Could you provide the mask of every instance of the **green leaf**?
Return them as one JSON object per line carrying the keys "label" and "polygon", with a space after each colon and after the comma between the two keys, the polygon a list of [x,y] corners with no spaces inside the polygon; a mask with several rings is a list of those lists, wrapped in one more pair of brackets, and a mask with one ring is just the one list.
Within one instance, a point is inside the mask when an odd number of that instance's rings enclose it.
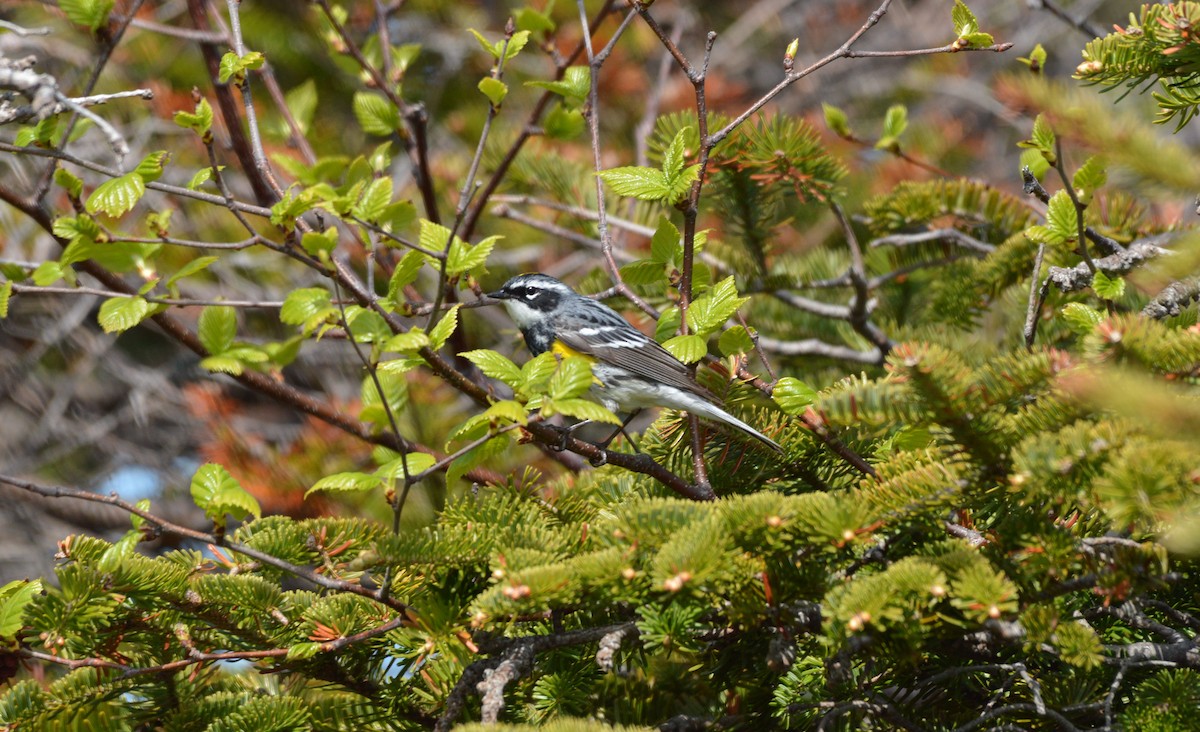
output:
{"label": "green leaf", "polygon": [[688,195],[694,182],[698,179],[699,173],[699,164],[694,164],[686,168],[676,177],[668,182],[669,190],[667,197],[667,203],[674,205],[680,201]]}
{"label": "green leaf", "polygon": [[658,225],[651,239],[651,258],[656,262],[669,265],[676,265],[682,261],[683,248],[679,229],[665,216],[660,216]]}
{"label": "green leaf", "polygon": [[[511,36],[504,50],[504,60],[507,61],[515,57],[527,44],[530,35],[529,31],[518,31]],[[504,42],[500,42],[499,46]]]}
{"label": "green leaf", "polygon": [[515,21],[517,29],[538,33],[548,34],[553,32],[557,26],[549,14],[530,7],[522,7],[515,12]]}
{"label": "green leaf", "polygon": [[306,492],[305,497],[317,492],[362,492],[372,490],[382,485],[383,481],[379,476],[360,472],[345,472],[327,476],[319,480]]}
{"label": "green leaf", "polygon": [[428,335],[420,327],[416,327],[405,333],[398,334],[390,338],[384,345],[383,350],[389,352],[408,354],[414,354],[420,349],[430,345],[431,341]]}
{"label": "green leaf", "polygon": [[94,33],[107,24],[109,16],[114,6],[114,0],[58,0],[59,6],[70,21],[78,25],[84,26]]}
{"label": "green leaf", "polygon": [[416,251],[410,249],[397,264],[389,282],[388,297],[394,303],[403,302],[402,289],[415,281],[421,269],[427,261],[425,257]]}
{"label": "green leaf", "polygon": [[458,322],[458,311],[461,306],[457,304],[448,310],[445,314],[431,330],[429,335],[434,351],[442,348],[452,333],[456,330]]}
{"label": "green leaf", "polygon": [[978,22],[972,11],[960,0],[955,0],[955,4],[952,10],[952,19],[955,28],[956,36],[960,37],[975,33],[979,30]]}
{"label": "green leaf", "polygon": [[568,140],[579,136],[585,128],[585,121],[581,111],[577,109],[569,109],[559,104],[547,115],[543,124],[543,130],[548,137],[558,140]]}
{"label": "green leaf", "polygon": [[207,463],[198,469],[191,481],[191,494],[194,501],[214,523],[222,522],[226,514],[230,514],[237,520],[242,520],[250,516],[261,518],[261,509],[256,499],[242,488],[223,466],[213,463]]}
{"label": "green leaf", "polygon": [[1078,237],[1078,228],[1079,220],[1075,205],[1066,191],[1060,190],[1051,197],[1047,205],[1047,225],[1055,237],[1062,241],[1075,241]]}
{"label": "green leaf", "polygon": [[64,278],[65,274],[64,269],[60,263],[56,261],[48,261],[40,264],[34,271],[31,276],[35,284],[39,286],[48,286]]}
{"label": "green leaf", "polygon": [[232,346],[237,332],[237,320],[236,311],[231,306],[209,306],[202,311],[198,323],[198,335],[201,342],[212,355],[222,354]]}
{"label": "green leaf", "polygon": [[1075,173],[1073,177],[1073,186],[1076,191],[1076,195],[1082,204],[1086,205],[1090,203],[1095,192],[1105,184],[1107,180],[1106,167],[1103,158],[1096,156],[1091,156],[1085,162]]}
{"label": "green leaf", "polygon": [[[188,190],[196,191],[207,182],[211,180],[214,172],[212,168],[202,168],[195,173],[186,186]],[[218,166],[219,170],[223,170],[225,166]]]}
{"label": "green leaf", "polygon": [[582,420],[618,425],[622,424],[621,419],[611,411],[599,403],[583,398],[568,398],[564,399],[552,399],[547,402],[542,411],[549,416],[555,414],[560,414]]}
{"label": "green leaf", "polygon": [[403,480],[406,468],[409,476],[415,475],[431,468],[437,461],[433,455],[419,452],[413,452],[399,458],[394,459],[382,465],[375,471],[375,475],[384,480]]}
{"label": "green leaf", "polygon": [[13,285],[11,281],[7,280],[0,284],[0,319],[7,318],[9,311],[9,306]]}
{"label": "green leaf", "polygon": [[652,168],[636,166],[627,166],[600,171],[597,175],[608,184],[617,195],[636,198],[640,200],[657,201],[667,199],[673,191],[662,171]]}
{"label": "green leaf", "polygon": [[663,264],[649,259],[634,261],[619,268],[623,281],[630,286],[639,286],[657,284],[666,284],[667,280]]}
{"label": "green leaf", "polygon": [[665,179],[670,182],[674,182],[682,173],[686,160],[686,141],[695,134],[691,126],[685,126],[676,133],[671,143],[663,153],[662,162],[662,169]]}
{"label": "green leaf", "polygon": [[394,194],[392,178],[384,176],[375,179],[368,185],[352,210],[352,215],[357,218],[374,223],[378,220],[386,208],[390,204]]}
{"label": "green leaf", "polygon": [[729,356],[748,352],[754,350],[754,340],[747,328],[741,325],[737,325],[722,333],[718,341],[718,348],[723,355]]}
{"label": "green leaf", "polygon": [[689,329],[698,335],[705,336],[720,328],[750,298],[738,296],[734,278],[730,276],[714,285],[690,305],[687,312],[687,318]]}
{"label": "green leaf", "polygon": [[550,352],[544,352],[526,362],[521,368],[521,391],[527,394],[539,394],[544,392],[547,382],[558,366],[557,356]]}
{"label": "green leaf", "polygon": [[161,177],[164,167],[170,156],[168,152],[164,151],[159,151],[148,154],[138,165],[134,171],[145,181],[154,181]]}
{"label": "green leaf", "polygon": [[0,638],[7,639],[15,639],[17,635],[24,626],[24,616],[25,610],[35,597],[43,592],[43,586],[41,580],[15,580],[0,588]]}
{"label": "green leaf", "polygon": [[840,137],[847,138],[852,136],[846,113],[840,108],[823,102],[822,106],[826,125],[832,132]]}
{"label": "green leaf", "polygon": [[495,58],[499,60],[500,52],[500,47],[487,40],[481,33],[472,28],[468,28],[467,31],[472,34],[483,49]]}
{"label": "green leaf", "polygon": [[398,110],[389,102],[381,96],[369,92],[361,91],[355,94],[352,103],[353,111],[358,122],[363,131],[370,135],[383,136],[389,136],[395,133],[401,127],[401,123]]}
{"label": "green leaf", "polygon": [[206,99],[202,98],[197,102],[194,112],[190,113],[182,111],[175,112],[174,123],[181,127],[193,130],[202,136],[206,136],[210,133],[213,120],[213,112],[211,106]]}
{"label": "green leaf", "polygon": [[1081,303],[1069,303],[1061,311],[1064,319],[1070,329],[1078,335],[1086,335],[1092,332],[1097,324],[1101,322],[1105,317],[1102,312]]}
{"label": "green leaf", "polygon": [[883,134],[886,137],[897,138],[906,130],[908,124],[907,113],[907,108],[901,104],[890,106],[885,115],[883,126]]}
{"label": "green leaf", "polygon": [[528,424],[528,414],[525,406],[516,400],[502,400],[492,404],[482,415],[492,424],[501,421],[508,423]]}
{"label": "green leaf", "polygon": [[548,388],[548,394],[555,400],[572,398],[581,396],[589,390],[594,381],[590,362],[587,358],[571,356],[561,360],[557,369],[551,377]]}
{"label": "green leaf", "polygon": [[678,331],[682,321],[681,311],[678,306],[673,305],[663,310],[655,327],[655,340],[661,343],[674,336]]}
{"label": "green leaf", "polygon": [[804,413],[807,407],[815,402],[817,397],[817,392],[805,383],[793,377],[782,377],[776,382],[772,394],[773,399],[780,405],[784,412],[790,415],[798,415]]}
{"label": "green leaf", "polygon": [[512,388],[516,389],[522,380],[521,370],[510,360],[504,356],[494,351],[485,349],[480,349],[461,353],[459,355],[474,364],[487,376],[501,381]]}
{"label": "green leaf", "polygon": [[363,378],[360,388],[360,395],[362,406],[359,416],[361,420],[389,429],[392,419],[406,409],[409,400],[408,383],[403,374],[398,372],[379,370],[376,374],[377,381],[369,376]]}
{"label": "green leaf", "polygon": [[142,177],[135,171],[122,176],[106,181],[96,188],[86,201],[85,208],[89,213],[103,212],[108,215],[115,218],[121,216],[133,208],[145,193],[145,183]]}
{"label": "green leaf", "polygon": [[1028,66],[1032,72],[1039,73],[1044,70],[1047,58],[1047,53],[1040,43],[1035,45],[1028,58],[1020,57],[1016,60]]}
{"label": "green leaf", "polygon": [[335,249],[338,243],[339,237],[337,228],[330,226],[324,232],[308,231],[301,236],[301,246],[308,254],[319,257],[323,254],[327,255]]}
{"label": "green leaf", "polygon": [[1125,281],[1122,277],[1118,276],[1111,278],[1102,271],[1098,270],[1094,274],[1091,287],[1100,298],[1107,300],[1116,300],[1123,296],[1125,289]]}
{"label": "green leaf", "polygon": [[210,372],[228,374],[234,376],[241,375],[245,370],[245,364],[238,358],[228,355],[223,354],[221,355],[209,356],[200,361],[200,367]]}
{"label": "green leaf", "polygon": [[154,306],[140,297],[114,297],[108,299],[101,305],[98,316],[98,321],[103,330],[107,333],[122,332],[136,326],[154,310]]}
{"label": "green leaf", "polygon": [[299,325],[304,324],[318,314],[328,312],[333,309],[331,304],[332,298],[330,292],[321,288],[302,288],[289,293],[285,299],[280,311],[280,319],[282,323],[290,325]]}
{"label": "green leaf", "polygon": [[450,275],[457,275],[474,270],[485,264],[488,257],[498,241],[504,237],[498,235],[494,235],[483,240],[473,246],[456,237],[447,259],[446,272]]}
{"label": "green leaf", "polygon": [[303,135],[309,132],[314,114],[318,104],[318,94],[314,80],[311,77],[285,94],[285,103],[299,129],[299,133]]}
{"label": "green leaf", "polygon": [[702,359],[707,353],[707,345],[705,339],[695,334],[674,336],[662,344],[664,348],[684,364],[692,364]]}
{"label": "green leaf", "polygon": [[1020,156],[1019,169],[1029,168],[1030,171],[1038,181],[1044,180],[1046,174],[1050,168],[1049,163],[1039,150],[1032,149],[1027,149],[1022,152]]}
{"label": "green leaf", "polygon": [[1039,114],[1035,120],[1030,139],[1017,143],[1021,147],[1035,149],[1039,151],[1050,165],[1055,165],[1057,161],[1055,133],[1043,114]]}
{"label": "green leaf", "polygon": [[587,97],[590,92],[590,66],[571,66],[565,70],[561,79],[552,81],[531,81],[525,82],[526,86],[542,88],[559,95],[565,99],[576,104],[582,103]]}
{"label": "green leaf", "polygon": [[56,167],[53,178],[56,184],[63,188],[72,199],[78,199],[82,193],[83,181],[66,169],[62,167]]}
{"label": "green leaf", "polygon": [[498,79],[489,76],[483,78],[478,82],[477,87],[489,100],[493,107],[499,107],[507,96],[508,90],[508,86],[503,82]]}

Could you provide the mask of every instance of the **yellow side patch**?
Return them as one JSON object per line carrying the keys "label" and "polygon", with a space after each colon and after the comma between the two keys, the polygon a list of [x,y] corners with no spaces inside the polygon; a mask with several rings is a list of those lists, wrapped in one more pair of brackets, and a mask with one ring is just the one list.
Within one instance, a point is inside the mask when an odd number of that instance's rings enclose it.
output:
{"label": "yellow side patch", "polygon": [[568,346],[560,340],[555,340],[552,345],[551,351],[557,356],[561,358],[572,357],[576,357],[585,359],[592,363],[596,362],[595,358],[584,354]]}

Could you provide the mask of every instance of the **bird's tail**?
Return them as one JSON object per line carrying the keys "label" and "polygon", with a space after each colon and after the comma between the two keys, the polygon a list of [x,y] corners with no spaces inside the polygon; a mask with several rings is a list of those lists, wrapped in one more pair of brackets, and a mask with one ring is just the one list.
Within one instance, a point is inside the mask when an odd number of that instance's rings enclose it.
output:
{"label": "bird's tail", "polygon": [[700,405],[689,405],[688,410],[696,414],[731,426],[760,441],[778,453],[783,453],[784,449],[777,443],[752,427],[719,407],[707,403]]}

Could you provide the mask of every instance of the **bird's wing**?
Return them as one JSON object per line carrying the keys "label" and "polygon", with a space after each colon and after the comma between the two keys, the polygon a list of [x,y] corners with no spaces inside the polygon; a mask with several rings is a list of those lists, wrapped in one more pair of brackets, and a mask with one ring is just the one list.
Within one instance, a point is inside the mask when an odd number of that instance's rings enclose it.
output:
{"label": "bird's wing", "polygon": [[589,308],[581,317],[573,319],[556,333],[558,339],[571,349],[605,363],[626,369],[647,379],[692,393],[711,402],[716,401],[712,393],[696,382],[687,367],[654,340],[632,326],[613,310],[596,302],[599,308]]}

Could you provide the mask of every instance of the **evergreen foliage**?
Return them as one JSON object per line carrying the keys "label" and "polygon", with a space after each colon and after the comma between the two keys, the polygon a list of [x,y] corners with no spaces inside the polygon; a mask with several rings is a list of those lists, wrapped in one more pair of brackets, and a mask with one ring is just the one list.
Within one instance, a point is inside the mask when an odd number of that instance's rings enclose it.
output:
{"label": "evergreen foliage", "polygon": [[[53,576],[0,587],[0,730],[239,732],[444,729],[585,732],[604,729],[1197,729],[1200,517],[1200,330],[1186,262],[1197,262],[1180,225],[1152,205],[1162,191],[1190,193],[1197,174],[1130,159],[1154,137],[1143,129],[1104,157],[1077,154],[1119,138],[1117,124],[1075,125],[1088,108],[1029,70],[1000,81],[999,92],[1032,105],[1021,176],[902,175],[877,180],[840,143],[911,165],[909,108],[890,105],[876,142],[854,137],[846,111],[825,108],[834,137],[784,110],[711,111],[703,94],[709,57],[685,63],[698,106],[645,118],[641,150],[605,151],[596,125],[614,64],[634,64],[598,46],[569,51],[580,17],[549,2],[516,9],[504,30],[471,31],[471,64],[443,99],[419,73],[433,48],[394,42],[374,7],[319,3],[304,9],[304,37],[336,69],[337,81],[297,84],[260,124],[279,140],[269,160],[239,135],[278,52],[246,50],[270,24],[251,20],[176,121],[173,157],[151,152],[125,173],[64,154],[65,108],[25,122],[0,148],[10,166],[45,152],[56,160],[52,196],[0,195],[62,249],[41,263],[4,262],[0,317],[13,318],[27,295],[106,293],[94,323],[106,335],[156,326],[193,352],[203,373],[274,398],[371,446],[333,459],[323,440],[294,460],[306,496],[339,510],[303,519],[268,510],[239,466],[204,462],[189,484],[198,519],[189,526],[120,499],[0,474],[0,482],[54,499],[111,504],[130,514],[132,527],[115,537],[73,534],[60,542]],[[635,440],[601,447],[557,426],[565,418],[617,424],[620,418],[586,398],[595,381],[586,357],[521,353],[514,335],[476,307],[488,284],[527,268],[552,270],[601,291],[687,362],[728,411],[783,445],[782,457],[734,432],[666,410]],[[1184,127],[1196,114],[1198,3],[1145,5],[1129,27],[1087,44],[1079,79],[1130,88],[1161,78],[1160,119]],[[653,6],[604,3],[598,23],[629,16],[615,47],[643,62],[666,47],[684,59]],[[299,390],[294,369],[331,341],[354,371],[352,405]],[[102,0],[61,2],[64,18],[107,50],[132,28]],[[1005,49],[955,0],[938,53]],[[268,306],[188,296],[193,287],[260,276],[283,294]],[[819,69],[798,70],[795,43],[784,55],[785,87]],[[430,128],[454,143],[431,163]],[[352,131],[325,141],[305,130],[341,124]],[[528,253],[530,230],[561,240]],[[631,128],[643,109],[612,103]],[[401,10],[433,23],[437,6]],[[418,494],[438,511],[413,517]],[[228,136],[242,160],[213,141]],[[20,18],[44,18],[34,3]]]}

